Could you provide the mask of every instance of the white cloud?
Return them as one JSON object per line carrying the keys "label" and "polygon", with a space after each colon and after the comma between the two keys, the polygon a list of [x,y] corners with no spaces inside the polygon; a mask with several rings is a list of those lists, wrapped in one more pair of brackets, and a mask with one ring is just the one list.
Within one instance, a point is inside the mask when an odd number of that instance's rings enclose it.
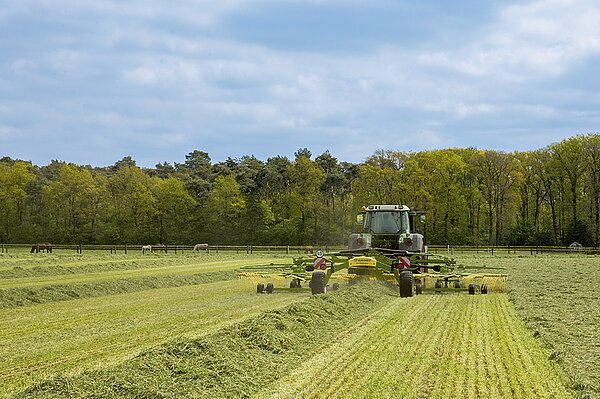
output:
{"label": "white cloud", "polygon": [[565,72],[572,64],[580,62],[587,57],[600,53],[600,4],[585,0],[543,0],[524,4],[510,5],[503,10],[496,24],[491,27],[486,35],[469,43],[464,47],[459,47],[452,52],[444,51],[421,55],[420,60],[423,64],[439,65],[474,77],[491,76],[510,81],[521,81],[556,76]]}

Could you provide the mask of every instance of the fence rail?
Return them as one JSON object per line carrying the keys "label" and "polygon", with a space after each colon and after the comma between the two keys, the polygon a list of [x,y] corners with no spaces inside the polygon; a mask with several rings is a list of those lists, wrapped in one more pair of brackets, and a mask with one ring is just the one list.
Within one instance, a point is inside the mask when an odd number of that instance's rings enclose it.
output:
{"label": "fence rail", "polygon": [[[341,246],[274,246],[232,245],[209,245],[207,253],[231,252],[252,254],[257,253],[301,254],[312,253],[321,248],[325,251],[334,251],[346,248]],[[111,253],[115,253],[142,252],[144,245],[138,244],[131,245],[127,244],[118,245],[104,244],[52,244],[52,251],[57,250],[63,251],[68,250],[80,253],[91,251],[107,251]],[[163,252],[175,254],[181,254],[194,251],[194,245],[185,245],[169,244],[163,248],[152,245],[153,251]],[[8,253],[12,250],[23,249],[38,251],[37,243],[29,244],[19,244],[0,244],[0,253]],[[201,250],[198,252],[205,252],[205,250]]]}
{"label": "fence rail", "polygon": [[[467,254],[531,254],[551,254],[555,253],[566,254],[582,254],[593,255],[600,254],[600,249],[592,247],[537,246],[464,246],[442,245],[428,245],[428,253],[444,255]],[[321,246],[317,245],[307,246],[274,246],[234,245],[209,245],[207,253],[230,252],[253,254],[257,253],[278,254],[299,254],[314,253],[318,248],[327,252],[345,249],[345,246]],[[114,253],[143,252],[143,245],[133,244],[114,245],[82,244],[52,244],[52,250],[73,251],[80,253],[91,251],[106,251]],[[28,244],[0,244],[0,254],[8,253],[12,250],[23,249],[36,250],[38,243]],[[195,250],[193,245],[173,244],[165,246],[165,253],[181,254]],[[162,251],[162,249],[154,247],[155,251]]]}

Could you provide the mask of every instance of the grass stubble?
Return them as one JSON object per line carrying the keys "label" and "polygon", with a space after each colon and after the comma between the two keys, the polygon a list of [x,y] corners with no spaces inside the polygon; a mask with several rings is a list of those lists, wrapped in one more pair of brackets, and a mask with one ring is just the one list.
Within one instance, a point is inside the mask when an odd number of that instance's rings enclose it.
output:
{"label": "grass stubble", "polygon": [[306,361],[270,388],[257,394],[257,398],[489,398],[569,398],[570,394],[564,385],[566,376],[549,360],[546,352],[519,318],[505,294],[469,296],[464,294],[445,294],[396,299],[332,345]]}
{"label": "grass stubble", "polygon": [[483,255],[463,255],[457,257],[459,261],[465,264],[476,266],[484,265],[505,267],[509,277],[509,297],[519,315],[527,326],[549,351],[549,357],[562,367],[570,380],[570,385],[576,398],[600,399],[600,295],[598,289],[600,285],[600,256],[574,253],[570,255],[536,255],[518,254],[489,256]]}

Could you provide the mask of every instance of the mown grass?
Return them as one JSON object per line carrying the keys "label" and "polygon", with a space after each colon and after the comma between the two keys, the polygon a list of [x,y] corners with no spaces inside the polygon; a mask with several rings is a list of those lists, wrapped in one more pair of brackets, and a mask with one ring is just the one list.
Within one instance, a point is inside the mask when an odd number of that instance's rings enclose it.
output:
{"label": "mown grass", "polygon": [[[187,255],[169,256],[161,254],[153,255],[140,259],[131,259],[126,256],[121,256],[102,260],[101,254],[77,255],[58,255],[50,254],[43,259],[46,264],[29,267],[27,263],[9,268],[0,273],[0,289],[46,285],[68,282],[79,283],[105,279],[116,279],[140,276],[175,274],[189,274],[212,271],[233,270],[244,265],[268,262],[291,262],[290,256],[269,257],[267,258],[254,255],[219,254],[215,255]],[[73,263],[69,263],[74,257],[85,256],[84,260]],[[53,265],[55,261],[62,261],[61,265]]]}
{"label": "mown grass", "polygon": [[70,375],[87,369],[104,368],[134,356],[142,350],[173,338],[184,336],[192,337],[204,334],[222,326],[265,310],[291,303],[307,297],[309,293],[279,293],[267,296],[241,290],[237,281],[226,281],[201,285],[151,290],[147,291],[0,310],[0,397],[4,397],[35,382],[60,372]]}
{"label": "mown grass", "polygon": [[462,263],[473,265],[504,266],[509,275],[509,295],[518,313],[537,338],[541,340],[550,350],[550,356],[562,366],[569,377],[576,397],[585,398],[600,398],[600,295],[597,290],[600,285],[600,257],[595,255],[572,254],[574,255],[546,255],[458,256]]}
{"label": "mown grass", "polygon": [[223,253],[215,254],[153,254],[142,257],[138,254],[114,255],[91,252],[80,255],[69,253],[37,254],[14,253],[3,254],[0,261],[12,275],[0,280],[0,288],[0,397],[57,372],[73,373],[92,367],[102,367],[132,356],[143,349],[180,335],[204,333],[216,326],[246,317],[261,310],[273,308],[302,298],[307,294],[284,294],[267,297],[240,290],[234,270],[241,265],[283,260],[277,255],[269,259],[255,255]]}
{"label": "mown grass", "polygon": [[[321,319],[314,325],[302,302],[302,314],[314,334],[311,347],[294,345],[280,353],[290,366],[280,367],[276,361],[253,358],[256,348],[252,347],[249,354],[238,355],[237,349],[248,348],[234,340],[223,348],[231,364],[222,365],[222,356],[211,350],[214,358],[201,357],[210,367],[189,359],[189,353],[179,351],[164,353],[162,347],[145,363],[138,359],[126,360],[143,349],[180,335],[194,336],[219,327],[219,314],[225,315],[229,323],[261,310],[279,306],[309,296],[288,294],[262,295],[241,291],[234,280],[215,283],[147,291],[0,310],[0,397],[57,372],[65,373],[66,377],[56,377],[44,388],[38,387],[21,397],[63,396],[62,384],[75,384],[74,396],[124,397],[214,397],[225,384],[224,396],[249,396],[305,362],[314,354],[327,353],[322,342],[343,342],[361,329],[336,320],[337,314],[331,317],[337,330],[323,330],[333,338],[326,340],[319,337]],[[461,263],[477,266],[504,266],[510,277],[509,296],[521,319],[549,350],[525,349],[536,362],[551,358],[564,368],[576,397],[600,398],[599,299],[597,292],[600,262],[595,256],[565,255],[481,255],[456,255]],[[0,281],[9,286],[8,279],[26,289],[43,289],[51,281],[54,285],[73,274],[78,284],[94,284],[131,278],[177,278],[205,272],[234,269],[241,264],[263,263],[265,255],[158,255],[132,261],[131,255],[90,256],[56,255],[62,263],[38,253],[45,262],[34,266],[15,260],[4,270],[50,268],[40,274],[14,276]],[[492,367],[480,358],[458,359],[476,371],[467,372],[451,361],[442,361],[426,371],[429,379],[414,380],[426,397],[453,397],[449,390],[457,380],[468,387],[461,391],[466,398],[486,392],[493,397],[542,397],[534,387],[512,380],[521,378],[518,373],[507,374],[512,370],[524,372],[532,365],[518,357],[518,361],[525,365],[520,369],[510,361]],[[513,348],[519,345],[507,345],[499,353],[493,341],[477,339],[481,326],[447,319],[462,345],[458,352],[463,356],[471,351],[490,353],[497,357],[514,359]],[[405,373],[411,376],[415,373],[385,369],[385,362],[401,360],[382,358],[376,361],[384,378],[365,386],[382,397],[398,394],[383,386],[390,381],[401,386]],[[497,330],[509,335],[522,332],[518,326],[505,328],[514,315],[510,309],[491,320],[478,316],[493,311],[482,305],[475,313],[466,313],[467,319],[497,326]],[[454,347],[458,343],[442,334],[434,340],[425,338],[424,345],[441,359],[448,355],[440,341]],[[297,341],[294,330],[303,327],[284,319],[278,337],[290,335]],[[217,339],[199,345],[196,339],[186,338],[178,341],[196,348],[194,353],[217,344]],[[230,372],[243,368],[241,383],[231,389],[233,376],[219,377],[221,369]],[[253,362],[260,383],[251,382],[243,366]],[[359,377],[351,376],[341,385],[351,396],[361,397],[350,388]],[[253,325],[270,340],[274,325],[266,322],[262,314],[258,319],[265,323],[265,330]],[[422,300],[429,298],[471,298],[465,295],[421,296]],[[517,390],[508,392],[490,382],[497,380]],[[62,266],[77,272],[53,277]],[[79,372],[108,366],[107,370],[74,376]],[[430,330],[424,330],[425,337],[431,336],[438,324],[425,324]],[[127,376],[127,368],[141,379],[136,383]],[[154,383],[148,376],[153,370],[162,376]],[[393,337],[400,325],[387,323]],[[362,322],[375,326],[379,323],[369,317]],[[331,356],[340,361],[345,356],[343,351]],[[423,313],[432,313],[433,304],[423,308]],[[411,328],[418,329],[422,322],[417,319]],[[328,385],[328,376],[321,376],[319,381]],[[363,316],[377,309],[373,305]],[[378,351],[374,345],[364,351]],[[274,372],[265,376],[263,368]],[[93,267],[106,268],[95,273]],[[556,381],[553,373],[547,381]],[[416,298],[399,300],[408,303]],[[98,384],[100,390],[89,388]],[[509,305],[495,304],[498,308]]]}
{"label": "mown grass", "polygon": [[104,281],[93,283],[46,285],[48,286],[30,288],[30,287],[0,290],[0,308],[16,307],[51,302],[55,302],[82,298],[103,296],[161,288],[187,286],[236,279],[238,274],[234,271],[216,271],[186,275],[172,275],[150,276]]}
{"label": "mown grass", "polygon": [[71,398],[87,397],[104,398],[122,397],[127,398],[151,397],[160,398],[202,397],[210,398],[235,397],[247,397],[285,374],[297,364],[315,354],[335,336],[372,312],[380,308],[397,295],[380,286],[367,290],[362,284],[331,294],[312,297],[308,300],[295,303],[278,310],[273,310],[221,329],[214,333],[193,339],[183,338],[155,347],[115,367],[103,370],[86,372],[74,377],[59,376],[27,389],[15,397],[22,398],[46,398],[50,397]]}
{"label": "mown grass", "polygon": [[570,394],[565,387],[566,378],[548,359],[548,355],[519,318],[505,294],[469,296],[464,294],[433,294],[397,300],[362,324],[351,330],[334,344],[302,364],[271,388],[257,394],[261,398],[515,398],[569,398]]}

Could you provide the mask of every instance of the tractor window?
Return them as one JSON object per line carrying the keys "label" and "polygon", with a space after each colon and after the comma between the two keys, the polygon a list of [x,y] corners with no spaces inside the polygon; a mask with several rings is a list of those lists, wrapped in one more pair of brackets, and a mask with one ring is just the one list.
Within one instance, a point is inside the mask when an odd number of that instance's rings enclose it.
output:
{"label": "tractor window", "polygon": [[365,221],[365,228],[369,229],[375,234],[393,234],[409,232],[409,221],[407,212],[367,212],[367,217]]}

